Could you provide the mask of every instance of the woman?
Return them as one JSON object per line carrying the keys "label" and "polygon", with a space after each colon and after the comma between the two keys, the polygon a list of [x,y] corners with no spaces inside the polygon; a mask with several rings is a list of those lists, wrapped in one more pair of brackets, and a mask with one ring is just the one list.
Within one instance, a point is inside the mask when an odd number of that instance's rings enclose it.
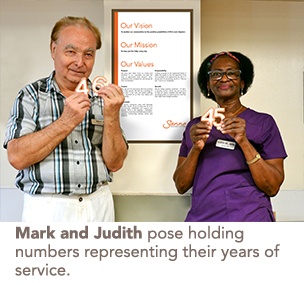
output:
{"label": "woman", "polygon": [[200,89],[204,96],[215,101],[220,109],[212,109],[204,116],[195,118],[188,123],[184,133],[176,169],[173,177],[178,192],[183,195],[192,187],[192,205],[185,221],[220,221],[224,222],[253,221],[275,221],[273,213],[270,198],[277,194],[284,179],[284,172],[283,161],[287,156],[279,130],[274,120],[270,115],[257,112],[242,105],[240,100],[241,96],[246,94],[253,81],[254,73],[254,68],[251,60],[239,52],[222,52],[208,56],[202,63],[198,75],[198,82]]}

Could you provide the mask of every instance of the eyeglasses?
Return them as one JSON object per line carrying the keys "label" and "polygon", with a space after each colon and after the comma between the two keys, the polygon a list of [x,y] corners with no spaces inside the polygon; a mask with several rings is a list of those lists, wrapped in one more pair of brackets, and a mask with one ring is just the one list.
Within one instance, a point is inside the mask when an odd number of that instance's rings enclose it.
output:
{"label": "eyeglasses", "polygon": [[209,77],[213,80],[221,80],[224,75],[230,80],[235,80],[239,78],[241,73],[241,70],[229,70],[225,71],[217,70],[213,70],[208,72]]}

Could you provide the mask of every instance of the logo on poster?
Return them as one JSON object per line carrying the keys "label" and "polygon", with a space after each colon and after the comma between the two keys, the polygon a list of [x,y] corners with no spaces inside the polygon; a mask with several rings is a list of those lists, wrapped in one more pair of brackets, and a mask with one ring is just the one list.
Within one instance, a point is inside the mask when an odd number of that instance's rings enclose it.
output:
{"label": "logo on poster", "polygon": [[186,122],[175,122],[171,120],[167,120],[165,124],[163,124],[163,128],[166,129],[177,127],[184,127],[186,126]]}

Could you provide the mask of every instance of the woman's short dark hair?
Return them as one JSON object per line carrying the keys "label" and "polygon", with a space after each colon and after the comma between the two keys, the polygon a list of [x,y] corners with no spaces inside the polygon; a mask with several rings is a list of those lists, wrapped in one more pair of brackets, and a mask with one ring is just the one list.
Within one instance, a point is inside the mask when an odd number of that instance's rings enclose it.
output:
{"label": "woman's short dark hair", "polygon": [[238,60],[239,67],[241,71],[241,79],[244,83],[244,87],[241,94],[245,95],[246,94],[253,81],[254,75],[254,67],[250,59],[246,56],[241,53],[233,51],[229,51],[231,52],[226,52],[216,53],[209,55],[202,63],[198,72],[197,79],[198,84],[201,91],[204,96],[209,99],[216,101],[215,97],[211,90],[208,90],[207,82],[209,81],[209,77],[208,73],[211,69],[213,61],[212,59],[217,58],[217,56],[226,55],[230,56],[230,54]]}

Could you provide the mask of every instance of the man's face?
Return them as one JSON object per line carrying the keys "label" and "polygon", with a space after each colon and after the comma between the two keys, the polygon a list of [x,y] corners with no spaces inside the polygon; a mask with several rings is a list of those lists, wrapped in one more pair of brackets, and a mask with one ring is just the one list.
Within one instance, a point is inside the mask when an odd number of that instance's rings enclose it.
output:
{"label": "man's face", "polygon": [[88,78],[90,75],[94,66],[96,50],[96,39],[92,31],[84,27],[78,26],[69,26],[61,30],[57,41],[52,43],[51,54],[54,61],[55,71],[55,78],[57,83],[61,89],[74,91],[80,80],[84,77]]}

